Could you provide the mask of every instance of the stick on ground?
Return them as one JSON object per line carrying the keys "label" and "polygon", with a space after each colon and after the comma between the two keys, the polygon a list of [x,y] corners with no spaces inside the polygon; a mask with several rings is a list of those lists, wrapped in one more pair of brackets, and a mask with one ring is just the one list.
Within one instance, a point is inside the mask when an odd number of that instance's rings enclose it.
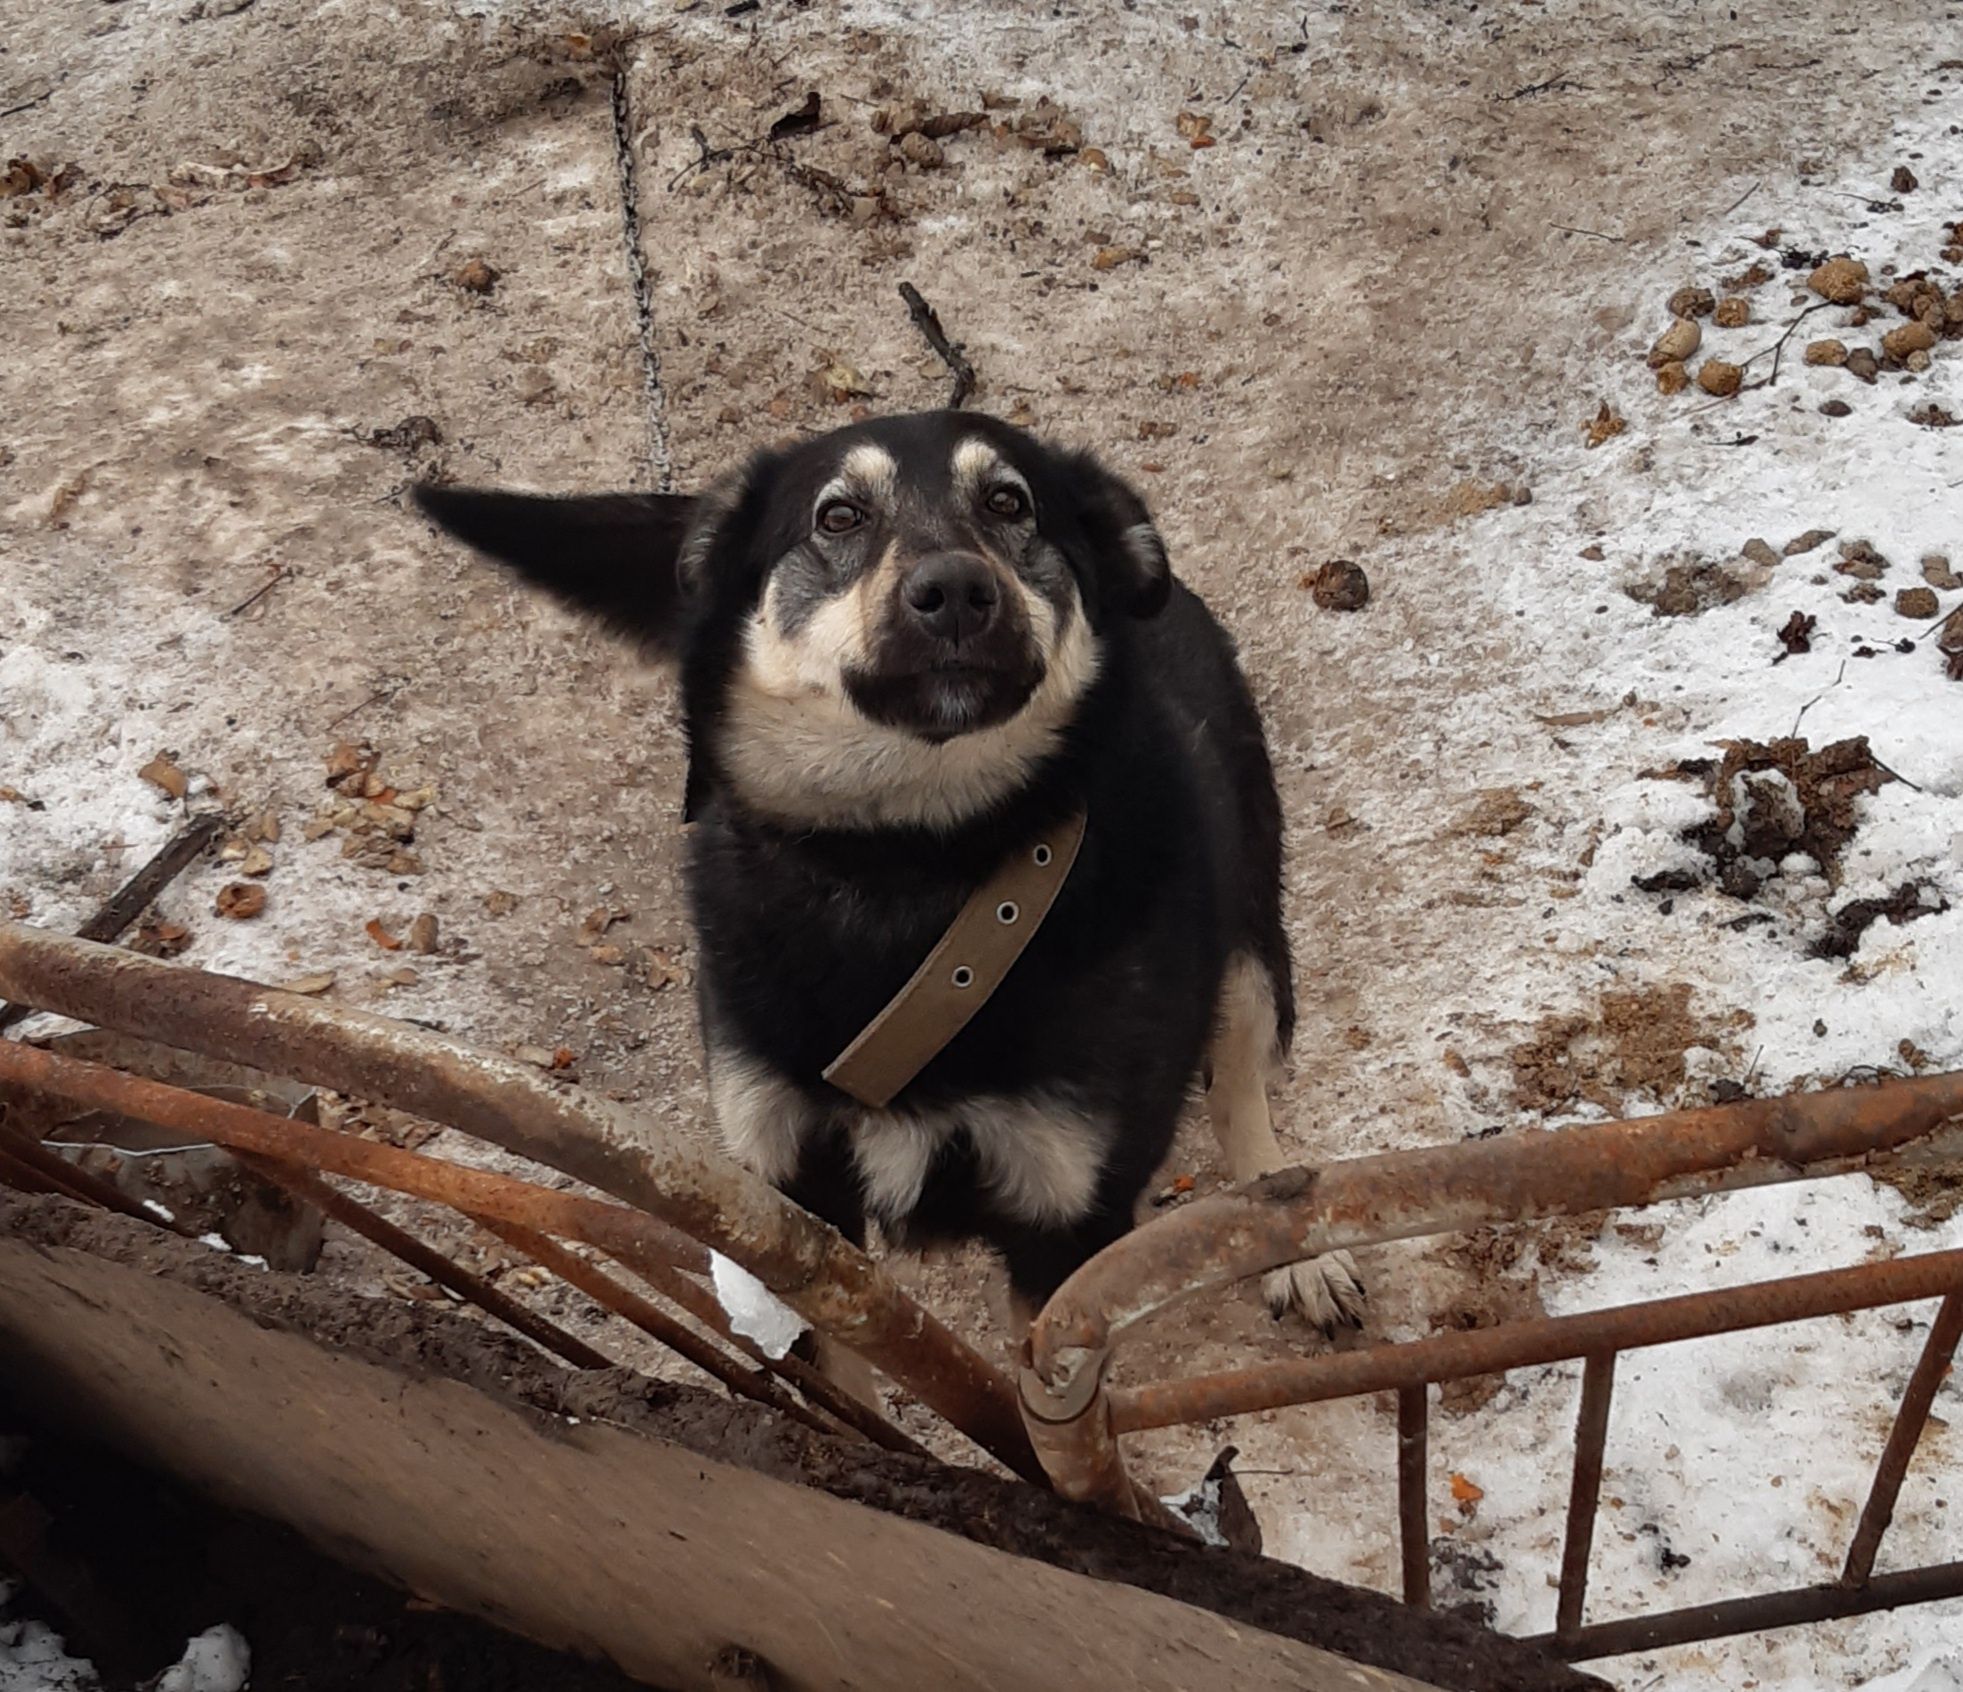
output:
{"label": "stick on ground", "polygon": [[977,382],[976,371],[966,356],[963,345],[949,339],[934,308],[911,283],[902,281],[899,285],[899,292],[908,309],[909,316],[933,350],[949,368],[955,378],[948,408],[960,409],[973,392]]}
{"label": "stick on ground", "polygon": [[[192,819],[95,912],[77,932],[79,938],[106,944],[116,942],[172,880],[194,861],[225,828],[225,818],[212,814]],[[0,1032],[34,1013],[31,1005],[0,1006]]]}

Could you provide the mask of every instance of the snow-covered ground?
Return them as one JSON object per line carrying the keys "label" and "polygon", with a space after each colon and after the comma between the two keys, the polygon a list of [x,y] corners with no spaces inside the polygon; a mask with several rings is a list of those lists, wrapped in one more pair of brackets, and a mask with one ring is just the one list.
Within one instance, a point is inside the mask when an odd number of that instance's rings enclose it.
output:
{"label": "snow-covered ground", "polygon": [[[1929,20],[1942,7],[1822,2],[1772,19],[1637,0],[1543,6],[950,8],[931,32],[889,4],[765,11],[752,37],[707,6],[653,19],[635,66],[645,212],[672,441],[685,486],[777,431],[841,421],[808,376],[846,358],[884,407],[933,403],[944,380],[893,303],[893,281],[913,276],[966,340],[987,402],[1106,452],[1147,490],[1183,570],[1240,637],[1266,711],[1293,837],[1290,898],[1303,983],[1296,1072],[1278,1111],[1304,1159],[1963,1063],[1963,683],[1945,677],[1932,618],[1894,609],[1902,588],[1932,587],[1940,617],[1963,606],[1963,434],[1910,417],[1929,405],[1963,416],[1963,342],[1935,347],[1926,371],[1882,371],[1873,386],[1801,356],[1807,341],[1877,344],[1895,311],[1813,310],[1767,384],[1732,398],[1659,393],[1644,357],[1677,289],[1737,278],[1750,323],[1721,329],[1711,317],[1695,365],[1715,354],[1769,376],[1773,344],[1818,299],[1786,253],[1851,252],[1878,288],[1932,266],[1953,290],[1963,267],[1938,253],[1963,211],[1959,79]],[[603,98],[550,91],[590,70],[535,7],[490,7],[514,35],[465,53],[472,7],[406,8],[439,60],[381,66],[348,39],[394,39],[405,9],[350,1],[326,27],[326,160],[289,185],[194,205],[99,243],[60,222],[0,232],[33,286],[28,315],[64,325],[0,372],[0,912],[71,927],[194,808],[277,811],[265,915],[214,914],[239,862],[200,866],[163,903],[192,941],[187,961],[289,981],[305,975],[337,1001],[434,1020],[507,1049],[563,1046],[669,1132],[704,1137],[673,862],[677,760],[665,687],[556,614],[490,584],[405,519],[391,497],[422,460],[365,443],[364,432],[417,412],[441,422],[443,468],[465,479],[623,486],[642,471],[639,373]],[[1590,1617],[1831,1578],[1930,1310],[1904,1309],[1626,1356],[1618,1373]],[[1963,1242],[1963,1217],[1855,1178],[1677,1205],[1503,1267],[1449,1249],[1370,1253],[1378,1331],[1432,1332],[1460,1307],[1567,1312]],[[286,157],[300,129],[266,114],[261,91],[292,82],[290,41],[255,7],[218,23],[118,8],[85,64],[24,35],[17,65],[46,60],[57,94],[30,115],[19,148],[77,157],[106,180],[162,180],[179,158]],[[1489,1604],[1497,1625],[1550,1626],[1578,1376],[1574,1368],[1523,1372],[1433,1427],[1440,1594]],[[1139,1464],[1169,1494],[1237,1443],[1271,1553],[1351,1580],[1395,1586],[1389,1425],[1380,1407],[1330,1406],[1139,1443]],[[949,139],[945,170],[889,179],[906,217],[870,231],[818,214],[798,184],[701,170],[695,126],[716,145],[760,132],[816,84],[829,115],[807,156],[861,181],[887,146],[867,129],[890,84],[963,110],[990,90],[1048,99],[1081,125],[1104,170],[976,135]],[[1857,801],[1836,877],[1793,853],[1721,888],[1683,834],[1713,814],[1700,781],[1666,773],[1727,741],[1859,737],[1898,779]],[[1963,1606],[1945,1605],[1608,1664],[1619,1686],[1940,1692],[1963,1680]],[[333,744],[371,739],[390,785],[435,795],[416,816],[414,865],[333,820],[348,807],[321,777]],[[1881,1560],[1884,1568],[1963,1555],[1944,1480],[1957,1456],[1946,1387]],[[1192,1367],[1224,1367],[1278,1341],[1248,1300],[1163,1342]],[[636,987],[579,928],[595,907],[630,910],[606,935],[676,962],[674,990]],[[1874,922],[1849,956],[1809,954],[1848,902],[1919,888],[1920,915]],[[1374,588],[1368,611],[1318,610],[1295,580],[1320,557],[1357,558]],[[1638,597],[1674,567],[1711,602],[1665,617]],[[485,251],[505,274],[487,299],[446,281],[452,262]],[[224,42],[220,73],[172,81],[180,41]],[[139,777],[168,750],[192,779],[185,802]],[[428,910],[442,938],[433,954],[389,949]],[[1779,634],[1795,613],[1814,618],[1809,651],[1783,657]],[[960,1316],[973,1289],[945,1273],[921,1283]],[[1591,448],[1583,429],[1604,400],[1626,427]],[[1175,118],[1210,112],[1219,144],[1192,147]],[[1865,542],[1880,575],[1845,575],[1841,545]],[[1181,1142],[1186,1166],[1210,1178],[1203,1130]],[[1695,885],[1643,892],[1633,878],[1690,871]],[[1089,254],[1134,247],[1142,258],[1093,272]]]}
{"label": "snow-covered ground", "polygon": [[[1763,1094],[1831,1084],[1851,1072],[1963,1068],[1963,683],[1947,679],[1928,615],[1907,621],[1892,606],[1898,589],[1923,586],[1926,555],[1963,563],[1963,435],[1910,421],[1911,408],[1963,409],[1963,356],[1952,341],[1920,376],[1884,372],[1873,387],[1799,357],[1816,336],[1870,343],[1899,317],[1850,330],[1846,308],[1815,310],[1788,345],[1775,384],[1728,402],[1659,393],[1641,355],[1669,320],[1661,303],[1677,288],[1777,262],[1728,219],[1675,240],[1649,267],[1642,313],[1617,338],[1605,367],[1576,375],[1627,419],[1626,431],[1591,449],[1578,430],[1523,454],[1534,501],[1473,518],[1451,541],[1473,620],[1525,623],[1530,654],[1506,685],[1545,725],[1484,756],[1484,780],[1511,785],[1558,821],[1534,835],[1507,882],[1548,879],[1520,920],[1517,945],[1430,1009],[1428,1037],[1459,1038],[1462,1014],[1521,1021],[1600,991],[1689,982],[1701,1021],[1731,1037],[1685,1054],[1688,1084],[1730,1079]],[[1592,1578],[1590,1620],[1834,1579],[1892,1413],[1934,1310],[1929,1304],[1628,1354],[1618,1372]],[[1537,1284],[1548,1312],[1561,1314],[1963,1243],[1963,1217],[1933,1223],[1892,1188],[1857,1178],[1661,1207],[1592,1243],[1592,1265],[1546,1264]],[[1518,1372],[1492,1403],[1432,1435],[1446,1592],[1487,1604],[1504,1631],[1551,1627],[1579,1365]],[[1859,735],[1900,779],[1867,798],[1833,886],[1810,859],[1789,859],[1750,900],[1730,896],[1683,833],[1714,815],[1701,783],[1666,779],[1669,765],[1799,733],[1815,747]],[[1951,100],[1816,178],[1764,183],[1751,199],[1748,227],[1785,229],[1779,244],[1860,256],[1883,285],[1929,266],[1963,286],[1934,217],[1868,208],[1905,158],[1921,181],[1912,206],[1963,207],[1963,152]],[[1963,1610],[1947,1605],[1626,1660],[1611,1669],[1630,1688],[1948,1688],[1963,1666]],[[1946,1384],[1886,1542],[1882,1568],[1954,1558],[1963,1545],[1963,1495],[1952,1509],[1957,1391]],[[1268,1492],[1290,1504],[1276,1550],[1327,1571],[1384,1564],[1387,1514],[1354,1517],[1315,1484]],[[1704,330],[1704,349],[1768,374],[1768,350],[1815,296],[1801,267],[1754,289],[1749,327]],[[1668,617],[1629,595],[1686,557],[1718,563],[1757,583],[1731,603]],[[1948,909],[1868,929],[1850,958],[1809,957],[1831,911],[1908,883]],[[1891,562],[1873,603],[1847,603],[1838,542],[1863,540]],[[1442,741],[1491,745],[1493,698],[1476,692],[1436,725]],[[1836,537],[1754,576],[1744,543],[1759,536],[1777,553],[1810,528]],[[1505,1054],[1470,1071],[1476,1111],[1505,1099]],[[1777,632],[1795,610],[1817,618],[1810,652],[1783,658]],[[1631,878],[1697,866],[1695,889],[1642,893]],[[1481,1494],[1462,1514],[1450,1504],[1454,1474]],[[1943,589],[1941,616],[1963,607],[1963,594]],[[1601,1120],[1586,1105],[1552,1120]]]}
{"label": "snow-covered ground", "polygon": [[[63,1638],[40,1621],[9,1618],[17,1593],[11,1584],[0,1580],[0,1692],[99,1692],[100,1682],[92,1662],[68,1654]],[[158,1675],[150,1692],[245,1692],[250,1684],[250,1652],[246,1641],[231,1626],[219,1624],[188,1642],[183,1657]]]}

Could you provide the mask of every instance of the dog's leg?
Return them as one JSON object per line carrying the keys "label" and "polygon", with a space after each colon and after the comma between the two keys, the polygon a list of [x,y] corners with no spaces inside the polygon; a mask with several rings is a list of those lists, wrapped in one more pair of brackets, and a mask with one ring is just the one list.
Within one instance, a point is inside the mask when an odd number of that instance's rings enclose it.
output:
{"label": "dog's leg", "polygon": [[[1271,978],[1262,963],[1245,952],[1231,959],[1222,986],[1215,1035],[1209,1053],[1210,1080],[1205,1094],[1210,1121],[1233,1179],[1239,1183],[1289,1166],[1273,1130],[1267,1086],[1277,1061],[1277,1014]],[[1327,1334],[1339,1324],[1360,1326],[1366,1295],[1349,1253],[1338,1251],[1270,1272],[1263,1280],[1263,1295],[1277,1317],[1296,1307]]]}

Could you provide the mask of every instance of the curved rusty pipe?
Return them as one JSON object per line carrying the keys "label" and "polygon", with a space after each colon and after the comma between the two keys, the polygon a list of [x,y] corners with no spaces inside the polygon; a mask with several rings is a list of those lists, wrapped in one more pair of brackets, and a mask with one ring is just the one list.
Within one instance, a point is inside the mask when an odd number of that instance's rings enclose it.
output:
{"label": "curved rusty pipe", "polygon": [[1067,1280],[1032,1324],[1019,1384],[1025,1420],[1059,1491],[1134,1514],[1103,1382],[1116,1335],[1133,1322],[1181,1298],[1326,1251],[1558,1215],[1643,1205],[1665,1199],[1847,1172],[1873,1162],[1901,1162],[1963,1150],[1963,1075],[1948,1075],[1689,1110],[1597,1126],[1531,1131],[1454,1146],[1368,1156],[1328,1166],[1280,1172],[1147,1225],[1107,1248]]}
{"label": "curved rusty pipe", "polygon": [[557,1086],[529,1067],[391,1019],[325,1005],[234,977],[214,974],[0,921],[0,998],[371,1099],[456,1128],[562,1172],[644,1210],[745,1267],[809,1323],[864,1357],[1015,1472],[1040,1482],[1045,1478],[1021,1425],[1012,1388],[1002,1375],[898,1287],[867,1254],[736,1164],[666,1142],[657,1129],[606,1100]]}

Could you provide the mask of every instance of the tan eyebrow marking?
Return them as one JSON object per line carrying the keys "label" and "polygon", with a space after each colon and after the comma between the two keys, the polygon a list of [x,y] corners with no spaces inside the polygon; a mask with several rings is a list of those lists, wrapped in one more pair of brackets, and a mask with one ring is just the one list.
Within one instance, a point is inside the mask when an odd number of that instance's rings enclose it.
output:
{"label": "tan eyebrow marking", "polygon": [[1006,469],[1000,456],[992,444],[981,438],[970,435],[955,446],[951,462],[952,475],[958,489],[971,495],[987,481]]}
{"label": "tan eyebrow marking", "polygon": [[897,489],[898,465],[893,456],[880,446],[870,443],[859,443],[847,452],[841,465],[841,472],[834,485],[841,483],[870,500],[890,503]]}

